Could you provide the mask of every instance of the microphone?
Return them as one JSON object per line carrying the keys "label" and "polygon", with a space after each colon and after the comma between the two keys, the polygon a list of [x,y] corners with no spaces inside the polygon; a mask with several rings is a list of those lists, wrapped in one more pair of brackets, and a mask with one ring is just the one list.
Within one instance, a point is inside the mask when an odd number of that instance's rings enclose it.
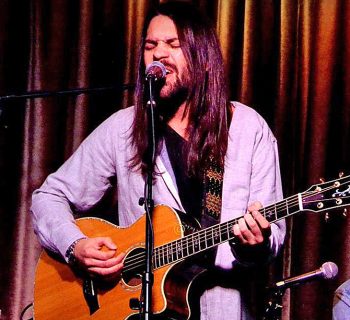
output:
{"label": "microphone", "polygon": [[146,68],[145,72],[147,81],[151,80],[156,81],[163,79],[166,75],[166,69],[164,65],[161,62],[157,61],[153,61],[153,62],[149,64]]}
{"label": "microphone", "polygon": [[315,280],[318,279],[332,279],[336,277],[338,273],[338,268],[336,264],[332,262],[324,262],[321,267],[313,271],[308,272],[300,275],[284,279],[276,283],[273,288],[279,288],[283,289],[296,285],[309,281]]}

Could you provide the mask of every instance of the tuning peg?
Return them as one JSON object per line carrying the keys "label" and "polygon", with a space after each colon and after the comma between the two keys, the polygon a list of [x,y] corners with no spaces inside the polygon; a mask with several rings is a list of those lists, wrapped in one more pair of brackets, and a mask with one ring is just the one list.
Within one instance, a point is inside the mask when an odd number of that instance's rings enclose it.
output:
{"label": "tuning peg", "polygon": [[325,179],[322,177],[320,178],[319,179],[321,183],[325,183]]}
{"label": "tuning peg", "polygon": [[327,211],[325,214],[325,221],[326,223],[329,222],[330,219],[329,214]]}
{"label": "tuning peg", "polygon": [[342,178],[344,176],[344,172],[340,171],[342,172],[339,172],[339,178]]}
{"label": "tuning peg", "polygon": [[347,217],[348,210],[346,209],[348,208],[344,208],[342,215],[345,217]]}

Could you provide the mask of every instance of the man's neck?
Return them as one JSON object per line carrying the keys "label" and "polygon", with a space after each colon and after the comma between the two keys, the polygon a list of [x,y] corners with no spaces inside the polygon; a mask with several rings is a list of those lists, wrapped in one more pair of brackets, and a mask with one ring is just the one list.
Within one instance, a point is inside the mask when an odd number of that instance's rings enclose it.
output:
{"label": "man's neck", "polygon": [[187,126],[188,128],[188,113],[184,114],[186,110],[186,102],[184,102],[178,109],[172,118],[168,121],[168,125],[182,137],[186,140],[188,139]]}

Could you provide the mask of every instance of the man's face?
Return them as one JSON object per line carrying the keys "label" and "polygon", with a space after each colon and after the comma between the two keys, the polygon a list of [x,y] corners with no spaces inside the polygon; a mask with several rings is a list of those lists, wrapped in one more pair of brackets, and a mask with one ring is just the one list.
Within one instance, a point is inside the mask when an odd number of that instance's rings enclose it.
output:
{"label": "man's face", "polygon": [[187,63],[180,45],[175,24],[169,17],[162,15],[153,17],[148,27],[145,43],[144,56],[145,65],[147,66],[154,61],[158,61],[164,64],[167,71],[165,82],[160,91],[160,98],[170,98],[174,97],[179,93],[188,90],[189,80],[189,75],[187,69]]}

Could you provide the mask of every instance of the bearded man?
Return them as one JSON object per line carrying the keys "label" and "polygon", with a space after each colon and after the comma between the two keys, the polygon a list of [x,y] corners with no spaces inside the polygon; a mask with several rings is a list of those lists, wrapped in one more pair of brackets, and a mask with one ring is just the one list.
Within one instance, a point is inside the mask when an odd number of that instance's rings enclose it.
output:
{"label": "bearded man", "polygon": [[[120,252],[117,244],[109,237],[89,237],[77,226],[71,210],[85,211],[96,205],[110,187],[112,178],[116,176],[118,197],[118,217],[120,226],[128,227],[142,216],[144,211],[138,202],[144,193],[145,177],[149,165],[146,160],[149,152],[147,136],[148,124],[147,107],[148,93],[145,81],[145,68],[156,60],[166,67],[166,78],[158,85],[156,113],[156,156],[153,179],[153,199],[155,204],[164,204],[200,221],[205,228],[237,218],[228,232],[235,241],[222,241],[215,251],[205,257],[209,275],[198,299],[200,303],[200,319],[245,319],[254,318],[253,306],[249,305],[248,291],[245,286],[251,267],[263,264],[278,253],[285,236],[285,222],[281,221],[270,224],[258,209],[264,206],[277,202],[282,196],[276,139],[261,116],[252,109],[238,102],[229,102],[223,61],[218,40],[213,27],[192,6],[182,2],[177,3],[170,2],[160,5],[146,20],[141,43],[135,99],[135,106],[118,111],[97,128],[58,171],[50,175],[33,196],[32,213],[36,233],[44,247],[62,255],[68,263],[77,264],[91,275],[108,279],[122,276],[128,252]],[[208,172],[212,168],[219,176],[214,198],[219,202],[219,211],[211,206],[213,197]],[[181,311],[171,310],[160,318],[181,318]]]}

